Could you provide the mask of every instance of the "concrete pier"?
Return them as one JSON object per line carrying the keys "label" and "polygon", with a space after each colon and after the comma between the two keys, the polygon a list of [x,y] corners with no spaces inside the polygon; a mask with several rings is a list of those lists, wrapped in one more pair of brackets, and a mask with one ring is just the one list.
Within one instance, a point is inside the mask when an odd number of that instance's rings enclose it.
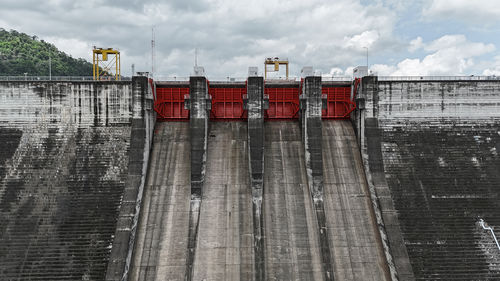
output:
{"label": "concrete pier", "polygon": [[192,76],[190,79],[190,97],[189,101],[190,115],[189,126],[190,124],[191,164],[191,197],[190,202],[189,225],[186,270],[186,280],[191,281],[194,273],[193,271],[199,222],[200,206],[202,198],[202,189],[204,185],[206,162],[206,157],[208,141],[209,119],[209,111],[211,107],[208,94],[208,87],[206,78],[202,76]]}
{"label": "concrete pier", "polygon": [[300,117],[302,132],[302,136],[304,148],[309,190],[313,201],[315,211],[319,237],[320,249],[323,271],[325,280],[334,280],[334,271],[332,267],[332,263],[331,246],[328,239],[328,231],[326,227],[326,221],[324,205],[323,186],[322,131],[322,122],[321,118],[322,110],[322,88],[320,76],[306,76],[303,85],[303,92],[301,96],[301,106]]}
{"label": "concrete pier", "polygon": [[200,197],[205,175],[206,154],[208,139],[207,140],[208,135],[207,134],[209,126],[209,111],[211,105],[209,101],[207,81],[205,77],[199,76],[190,77],[190,94],[189,101],[190,117],[189,121],[190,127],[191,153],[191,192],[196,197]]}
{"label": "concrete pier", "polygon": [[248,121],[248,155],[250,164],[249,169],[250,181],[252,190],[253,214],[254,237],[255,275],[255,280],[265,280],[264,251],[262,202],[264,169],[264,112],[265,108],[264,95],[264,81],[263,77],[252,76],[248,78],[247,87],[247,99]]}
{"label": "concrete pier", "polygon": [[[250,164],[250,178],[252,185],[258,190],[262,188],[264,168],[264,108],[264,82],[263,77],[248,77],[247,92],[248,99],[247,103],[248,117],[248,136]],[[256,196],[261,196],[261,194]]]}
{"label": "concrete pier", "polygon": [[132,125],[130,139],[129,157],[128,162],[129,169],[127,177],[119,215],[110,256],[110,261],[106,273],[106,280],[122,280],[128,278],[129,270],[131,264],[132,254],[135,242],[138,221],[141,209],[144,188],[149,161],[152,139],[153,129],[155,125],[155,118],[152,108],[153,101],[150,87],[147,77],[134,77],[132,83],[132,96],[134,107],[140,108],[134,112],[132,119]]}
{"label": "concrete pier", "polygon": [[303,92],[301,96],[301,106],[300,117],[303,141],[304,145],[306,161],[306,166],[309,180],[308,183],[311,191],[311,195],[314,200],[322,200],[323,190],[323,172],[322,149],[322,122],[321,118],[322,110],[322,95],[321,76],[309,76],[304,78],[303,88]]}

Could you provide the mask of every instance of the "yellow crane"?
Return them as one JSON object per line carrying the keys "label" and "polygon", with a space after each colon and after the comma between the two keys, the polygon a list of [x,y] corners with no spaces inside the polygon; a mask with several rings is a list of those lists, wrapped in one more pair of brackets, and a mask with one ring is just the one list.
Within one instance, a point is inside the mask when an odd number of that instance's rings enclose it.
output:
{"label": "yellow crane", "polygon": [[265,79],[267,79],[267,71],[268,73],[267,66],[270,65],[274,65],[274,70],[272,71],[279,71],[280,64],[281,65],[285,65],[286,67],[286,78],[288,81],[289,73],[289,63],[288,59],[281,60],[277,57],[273,58],[266,58],[264,64],[265,75]]}
{"label": "yellow crane", "polygon": [[110,48],[105,49],[103,48],[96,48],[94,45],[93,52],[93,76],[94,80],[104,80],[111,79],[113,72],[112,70],[114,69],[114,80],[121,80],[121,72],[120,51]]}

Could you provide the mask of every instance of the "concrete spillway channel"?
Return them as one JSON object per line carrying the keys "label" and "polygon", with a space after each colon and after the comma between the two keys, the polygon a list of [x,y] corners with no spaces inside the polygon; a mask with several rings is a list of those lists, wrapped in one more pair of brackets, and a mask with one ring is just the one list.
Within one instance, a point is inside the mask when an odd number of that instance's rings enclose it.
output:
{"label": "concrete spillway channel", "polygon": [[249,184],[247,140],[246,124],[238,122],[224,123],[216,122],[211,125],[209,136],[205,182],[200,210],[200,218],[195,260],[193,269],[193,280],[251,280],[253,276],[253,238],[252,215],[252,196]]}
{"label": "concrete spillway channel", "polygon": [[[253,276],[253,239],[251,190],[249,186],[248,168],[246,123],[213,123],[210,127],[205,182],[200,206],[199,219],[192,266],[192,280],[251,280]],[[189,123],[158,123],[156,133],[151,164],[136,248],[131,280],[184,280],[186,271],[189,224],[190,194],[189,139]]]}
{"label": "concrete spillway channel", "polygon": [[[324,200],[325,224],[327,233],[331,265],[322,264],[320,233],[314,205],[308,188],[303,145],[298,122],[279,122],[266,122],[264,150],[265,156],[264,190],[262,206],[264,260],[256,266],[252,209],[252,191],[249,181],[247,134],[247,124],[242,122],[212,122],[208,135],[206,173],[199,213],[199,219],[192,264],[191,280],[254,280],[258,278],[257,271],[264,272],[264,280],[325,280],[325,268],[333,269],[333,280],[387,280],[385,259],[377,236],[362,164],[351,124],[346,121],[323,121]],[[190,160],[189,123],[172,123],[157,123],[153,148],[130,280],[185,280],[188,264],[190,197]]]}
{"label": "concrete spillway channel", "polygon": [[173,122],[169,123],[157,123],[155,130],[154,142],[143,200],[143,204],[138,229],[131,272],[129,280],[183,280],[186,268],[190,201],[190,156],[189,123],[183,122]]}
{"label": "concrete spillway channel", "polygon": [[316,217],[307,184],[307,179],[300,128],[298,122],[266,122],[265,127],[265,166],[263,207],[265,235],[265,252],[266,280],[323,280],[323,275],[320,255]]}
{"label": "concrete spillway channel", "polygon": [[388,268],[376,224],[362,162],[352,125],[347,119],[337,121],[323,121],[323,144],[324,190],[324,202],[327,226],[334,264],[335,280],[390,280]]}

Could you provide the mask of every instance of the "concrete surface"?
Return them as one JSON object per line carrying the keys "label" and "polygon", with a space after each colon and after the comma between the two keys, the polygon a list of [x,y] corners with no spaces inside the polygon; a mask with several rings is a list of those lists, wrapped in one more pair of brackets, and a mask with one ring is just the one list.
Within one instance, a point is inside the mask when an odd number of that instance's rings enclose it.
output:
{"label": "concrete surface", "polygon": [[264,166],[264,141],[265,137],[264,130],[264,114],[265,110],[268,106],[264,98],[264,77],[249,77],[247,83],[247,101],[246,108],[248,111],[247,129],[248,135],[247,139],[248,147],[249,168],[248,172],[250,177],[250,181],[252,192],[252,207],[253,223],[254,255],[255,281],[265,280],[264,251],[264,233],[262,205]]}
{"label": "concrete surface", "polygon": [[[211,125],[207,154],[207,172],[200,205],[200,215],[193,267],[193,280],[251,280],[253,276],[254,261],[253,252],[252,199],[248,170],[248,156],[246,124],[238,122],[225,123],[217,122]],[[189,123],[181,122],[157,123],[155,141],[139,230],[139,239],[136,247],[131,280],[183,280],[186,275],[190,198],[190,161]]]}
{"label": "concrete surface", "polygon": [[484,121],[468,125],[454,125],[436,127],[420,122],[382,129],[382,152],[386,177],[394,199],[394,207],[398,212],[401,229],[415,275],[417,280],[442,279],[467,280],[500,280],[500,253],[490,233],[480,227],[479,220],[484,219],[499,235],[500,213],[498,206],[500,179],[500,158],[496,152],[500,147],[500,123],[490,124]]}
{"label": "concrete surface", "polygon": [[189,120],[190,126],[190,133],[189,131],[191,146],[191,191],[194,199],[198,200],[201,193],[205,175],[205,170],[207,143],[207,134],[209,127],[209,113],[211,105],[208,94],[208,87],[206,77],[190,77],[190,87],[189,112],[190,116]]}
{"label": "concrete surface", "polygon": [[320,254],[322,266],[322,270],[325,280],[334,280],[334,274],[331,251],[332,246],[328,238],[329,234],[329,230],[326,226],[326,220],[323,189],[323,154],[322,143],[323,139],[322,132],[322,103],[321,76],[309,76],[304,78],[304,81],[300,98],[300,121],[302,138],[305,157],[305,165],[307,173],[307,181],[315,212],[317,224],[316,228],[320,230],[318,240],[319,240]]}
{"label": "concrete surface", "polygon": [[376,77],[363,78],[363,90],[362,97],[367,107],[354,115],[357,133],[365,160],[365,167],[371,177],[387,232],[387,239],[401,280],[496,280],[500,278],[499,252],[491,235],[480,227],[479,220],[484,219],[497,233],[499,226],[498,195],[500,161],[498,156],[500,124],[500,83],[494,81],[377,81]]}
{"label": "concrete surface", "polygon": [[188,242],[187,255],[186,281],[192,281],[194,272],[194,261],[196,254],[196,244],[198,237],[198,232],[200,217],[200,208],[206,171],[207,150],[208,140],[209,120],[211,105],[211,101],[208,94],[208,83],[206,77],[198,76],[192,76],[190,79],[190,90],[189,99],[190,117],[189,121],[190,125],[191,167],[191,179],[190,184],[191,194],[189,214]]}
{"label": "concrete surface", "polygon": [[[298,122],[265,122],[264,159],[265,163],[263,204],[263,264],[256,264],[254,238],[252,192],[249,170],[247,124],[243,122],[213,122],[208,133],[208,142],[206,174],[199,211],[199,220],[194,252],[192,280],[254,280],[260,277],[258,272],[265,274],[265,280],[323,280],[328,277],[323,268],[331,268],[336,272],[328,276],[335,280],[384,280],[384,257],[378,242],[367,193],[365,180],[353,130],[349,122],[327,121],[322,144],[329,148],[323,155],[325,179],[325,221],[327,237],[330,248],[332,264],[325,266],[322,259],[316,211],[308,185],[303,145]],[[189,138],[185,137],[189,129],[189,123],[157,123],[155,139],[139,228],[131,280],[180,280],[186,278],[190,199],[189,184]]]}
{"label": "concrete surface", "polygon": [[189,123],[185,122],[170,122],[166,123],[157,123],[155,130],[153,147],[140,216],[137,237],[131,271],[129,280],[183,280],[186,269],[189,211],[191,194],[190,189],[190,160]]}
{"label": "concrete surface", "polygon": [[[500,279],[500,255],[491,235],[479,226],[480,218],[497,232],[500,227],[498,206],[500,158],[500,83],[493,81],[377,81],[376,77],[364,78],[357,111],[352,115],[355,131],[348,121],[302,122],[302,131],[297,121],[261,122],[262,108],[258,108],[252,122],[209,122],[207,116],[206,82],[202,76],[192,80],[194,107],[190,122],[159,123],[156,128],[152,154],[146,176],[152,119],[150,93],[145,78],[139,82],[0,82],[0,190],[0,280],[310,280],[495,280]],[[255,93],[262,94],[259,81]]]}
{"label": "concrete surface", "polygon": [[323,122],[323,154],[324,176],[324,201],[326,217],[326,223],[333,257],[335,273],[335,280],[390,280],[388,269],[370,200],[370,196],[356,139],[352,125],[348,120],[329,120]]}
{"label": "concrete surface", "polygon": [[194,263],[194,268],[193,280],[252,280],[254,271],[253,240],[252,193],[249,182],[249,169],[247,137],[247,126],[245,122],[213,122],[210,129],[207,156],[206,176],[200,208],[200,217]]}
{"label": "concrete surface", "polygon": [[131,122],[131,129],[128,165],[128,174],[125,183],[125,187],[121,198],[120,211],[118,215],[115,232],[108,265],[106,272],[106,281],[117,281],[126,280],[128,277],[136,235],[138,222],[142,204],[143,193],[147,174],[156,116],[153,110],[153,98],[151,86],[146,77],[133,77],[132,81],[133,105],[137,110],[133,115]]}
{"label": "concrete surface", "polygon": [[307,183],[307,179],[303,144],[301,140],[301,134],[298,122],[289,121],[265,122],[265,163],[263,204],[265,245],[265,267],[266,280],[323,280],[323,276],[318,237],[319,237],[315,211]]}
{"label": "concrete surface", "polygon": [[129,154],[132,125],[130,120],[135,114],[142,115],[141,100],[135,107],[131,82],[21,82],[0,82],[0,141],[2,148],[0,161],[0,280],[104,280],[106,272],[129,169]]}

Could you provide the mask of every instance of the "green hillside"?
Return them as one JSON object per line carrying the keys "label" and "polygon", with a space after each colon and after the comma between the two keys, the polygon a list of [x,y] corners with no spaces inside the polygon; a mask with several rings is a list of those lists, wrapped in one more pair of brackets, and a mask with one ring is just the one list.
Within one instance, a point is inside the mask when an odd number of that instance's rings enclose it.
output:
{"label": "green hillside", "polygon": [[40,76],[49,76],[49,56],[51,57],[52,73],[53,76],[92,76],[92,64],[83,59],[76,59],[58,50],[54,45],[39,39],[35,36],[32,36],[12,30],[10,32],[0,27],[0,75],[23,75],[26,73],[31,76],[35,75]]}

